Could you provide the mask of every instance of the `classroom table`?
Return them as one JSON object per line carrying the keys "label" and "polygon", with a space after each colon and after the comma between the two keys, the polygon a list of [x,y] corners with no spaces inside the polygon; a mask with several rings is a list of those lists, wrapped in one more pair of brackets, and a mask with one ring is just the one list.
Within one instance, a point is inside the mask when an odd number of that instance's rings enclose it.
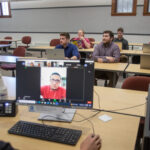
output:
{"label": "classroom table", "polygon": [[[19,110],[17,116],[15,117],[5,117],[1,118],[0,123],[0,129],[1,127],[0,136],[0,140],[3,140],[9,142],[17,149],[26,150],[26,149],[31,150],[35,150],[33,149],[40,150],[42,149],[47,150],[51,149],[60,150],[75,150],[80,149],[80,144],[86,136],[93,132],[93,129],[96,134],[100,134],[100,135],[102,139],[102,149],[100,150],[110,150],[108,149],[115,150],[133,150],[135,146],[139,125],[140,118],[138,117],[134,117],[129,115],[125,115],[112,113],[102,111],[98,113],[97,111],[81,109],[78,109],[76,113],[72,123],[67,123],[47,121],[44,121],[45,124],[64,127],[69,128],[82,130],[82,135],[76,146],[71,146],[63,144],[30,138],[21,136],[13,135],[8,134],[8,129],[12,127],[17,121],[22,120],[31,122],[35,122],[42,123],[42,122],[37,120],[39,113],[35,113],[28,112],[27,106],[19,106]],[[103,100],[105,94],[108,95],[108,92],[113,88],[104,88],[105,89],[109,91],[107,92],[102,92],[103,88],[96,88],[94,87],[97,93],[98,92],[100,96],[100,98],[101,106],[107,103],[101,104],[106,100],[104,98]],[[9,77],[3,77],[4,81],[4,83],[7,83],[7,87],[11,88],[12,90],[16,89],[14,87],[15,78]],[[102,115],[106,114],[112,117],[112,120],[105,122],[101,121],[98,117]],[[82,118],[87,118],[95,114],[96,114],[95,116],[89,119],[92,123],[92,126],[89,121],[75,122],[78,121],[84,119]],[[136,97],[133,97],[133,93],[131,91],[131,93],[126,91],[124,95],[129,94],[129,96],[131,95],[136,101]],[[116,109],[117,105],[111,102],[107,102],[110,106],[114,104]],[[8,95],[9,93],[12,99],[14,93],[10,93],[10,90],[8,90]],[[131,99],[125,99],[130,103]],[[98,104],[95,104],[95,107],[99,107]],[[98,91],[100,90],[103,94],[103,95]],[[121,102],[122,97],[121,95],[120,100]],[[10,78],[10,80],[9,81],[6,79]],[[121,103],[125,103],[125,100]],[[95,99],[96,95],[94,95]],[[94,98],[94,102],[96,101]],[[112,93],[111,91],[110,96]],[[11,81],[12,78],[12,83]],[[124,93],[123,91],[122,94]],[[140,92],[139,95],[141,94]],[[92,127],[93,124],[93,128]]]}
{"label": "classroom table", "polygon": [[[138,46],[143,47],[143,43],[129,43],[129,46],[131,46],[133,51],[134,47],[134,46]],[[92,42],[92,44],[99,44],[101,42],[99,41],[94,41],[96,42]]]}
{"label": "classroom table", "polygon": [[130,56],[138,55],[142,56],[140,55],[150,55],[150,53],[143,53],[143,50],[123,50],[119,53]]}
{"label": "classroom table", "polygon": [[[114,88],[107,87],[95,86],[94,89],[94,108],[100,109],[99,108],[99,107],[103,110],[115,112],[127,114],[141,116],[145,116],[146,100],[146,98],[148,94],[148,92],[142,91],[131,90]],[[100,107],[99,105],[100,103]]]}
{"label": "classroom table", "polygon": [[95,62],[95,70],[107,71],[112,72],[124,72],[128,64],[126,63],[101,63]]}
{"label": "classroom table", "polygon": [[131,46],[133,51],[134,47],[135,46],[143,47],[143,43],[129,43],[129,46]]}
{"label": "classroom table", "polygon": [[17,42],[22,40],[20,39],[0,39],[0,41],[9,42],[14,42],[17,49]]}
{"label": "classroom table", "polygon": [[125,72],[127,73],[131,73],[143,75],[150,75],[150,69],[142,69],[140,68],[140,64],[128,64],[130,65],[126,68]]}
{"label": "classroom table", "polygon": [[47,53],[46,52],[46,50],[53,49],[56,47],[52,46],[36,46],[34,47],[30,47],[29,46],[28,51],[40,52],[40,56],[42,59],[43,55],[43,52]]}
{"label": "classroom table", "polygon": [[1,54],[3,50],[3,48],[7,48],[11,46],[11,44],[0,44]]}

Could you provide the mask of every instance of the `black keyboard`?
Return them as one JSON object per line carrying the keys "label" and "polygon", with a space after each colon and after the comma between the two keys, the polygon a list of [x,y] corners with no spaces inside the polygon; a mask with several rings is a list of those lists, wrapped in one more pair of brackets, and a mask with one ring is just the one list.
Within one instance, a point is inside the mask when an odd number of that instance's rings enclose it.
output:
{"label": "black keyboard", "polygon": [[67,128],[58,127],[54,126],[45,125],[37,123],[22,121],[18,121],[12,128],[8,130],[9,135],[10,134],[14,134],[24,136],[46,140],[60,143],[72,145],[76,145],[76,144],[80,137],[82,133],[82,131],[78,130],[71,129]]}

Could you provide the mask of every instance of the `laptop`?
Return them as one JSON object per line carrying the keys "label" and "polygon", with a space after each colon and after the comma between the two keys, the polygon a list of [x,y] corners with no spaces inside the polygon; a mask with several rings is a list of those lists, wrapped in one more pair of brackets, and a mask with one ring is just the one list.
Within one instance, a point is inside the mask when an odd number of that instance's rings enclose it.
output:
{"label": "laptop", "polygon": [[65,58],[64,51],[64,49],[48,49],[47,51],[46,49],[47,59],[57,59],[57,60],[61,59],[61,60]]}
{"label": "laptop", "polygon": [[143,44],[143,53],[150,53],[150,44]]}
{"label": "laptop", "polygon": [[122,42],[115,42],[113,43],[117,44],[121,52],[122,50]]}

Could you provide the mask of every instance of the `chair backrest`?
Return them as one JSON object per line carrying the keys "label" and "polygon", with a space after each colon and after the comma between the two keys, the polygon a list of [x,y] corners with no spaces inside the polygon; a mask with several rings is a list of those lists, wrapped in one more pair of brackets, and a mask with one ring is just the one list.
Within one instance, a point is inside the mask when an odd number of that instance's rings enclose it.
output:
{"label": "chair backrest", "polygon": [[[5,41],[0,41],[0,44],[11,44],[13,42]],[[12,37],[8,36],[3,39],[12,39]]]}
{"label": "chair backrest", "polygon": [[150,77],[142,76],[131,76],[133,77],[129,77],[126,79],[125,80],[122,85],[122,89],[126,89],[137,90],[144,91],[148,91],[148,89],[150,82]]}
{"label": "chair backrest", "polygon": [[[12,37],[10,36],[6,36],[4,39],[12,40]],[[8,44],[11,44],[13,42],[7,41],[9,42],[5,41],[7,45]]]}
{"label": "chair backrest", "polygon": [[91,48],[95,47],[93,46],[95,45],[91,42],[95,42],[95,39],[93,38],[88,38],[90,42]]}
{"label": "chair backrest", "polygon": [[11,36],[7,36],[3,39],[8,39],[12,40],[12,37]]}
{"label": "chair backrest", "polygon": [[50,42],[50,46],[55,46],[60,44],[60,39],[52,39]]}
{"label": "chair backrest", "polygon": [[27,44],[27,45],[31,43],[31,36],[26,36],[22,37],[22,42],[23,44]]}
{"label": "chair backrest", "polygon": [[25,55],[26,49],[23,47],[17,47],[19,48],[15,48],[13,52],[13,55],[16,56],[20,56],[24,57]]}

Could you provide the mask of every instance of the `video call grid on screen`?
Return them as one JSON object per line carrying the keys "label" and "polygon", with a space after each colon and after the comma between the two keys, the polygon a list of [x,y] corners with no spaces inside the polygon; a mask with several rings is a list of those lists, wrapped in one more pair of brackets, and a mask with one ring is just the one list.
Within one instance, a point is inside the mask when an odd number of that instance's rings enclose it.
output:
{"label": "video call grid on screen", "polygon": [[87,61],[86,60],[84,64],[81,64],[79,60],[49,60],[29,59],[19,59],[17,60],[16,71],[16,97],[18,102],[24,104],[40,104],[56,106],[73,107],[93,108],[93,94],[94,66],[94,62],[92,61]]}

